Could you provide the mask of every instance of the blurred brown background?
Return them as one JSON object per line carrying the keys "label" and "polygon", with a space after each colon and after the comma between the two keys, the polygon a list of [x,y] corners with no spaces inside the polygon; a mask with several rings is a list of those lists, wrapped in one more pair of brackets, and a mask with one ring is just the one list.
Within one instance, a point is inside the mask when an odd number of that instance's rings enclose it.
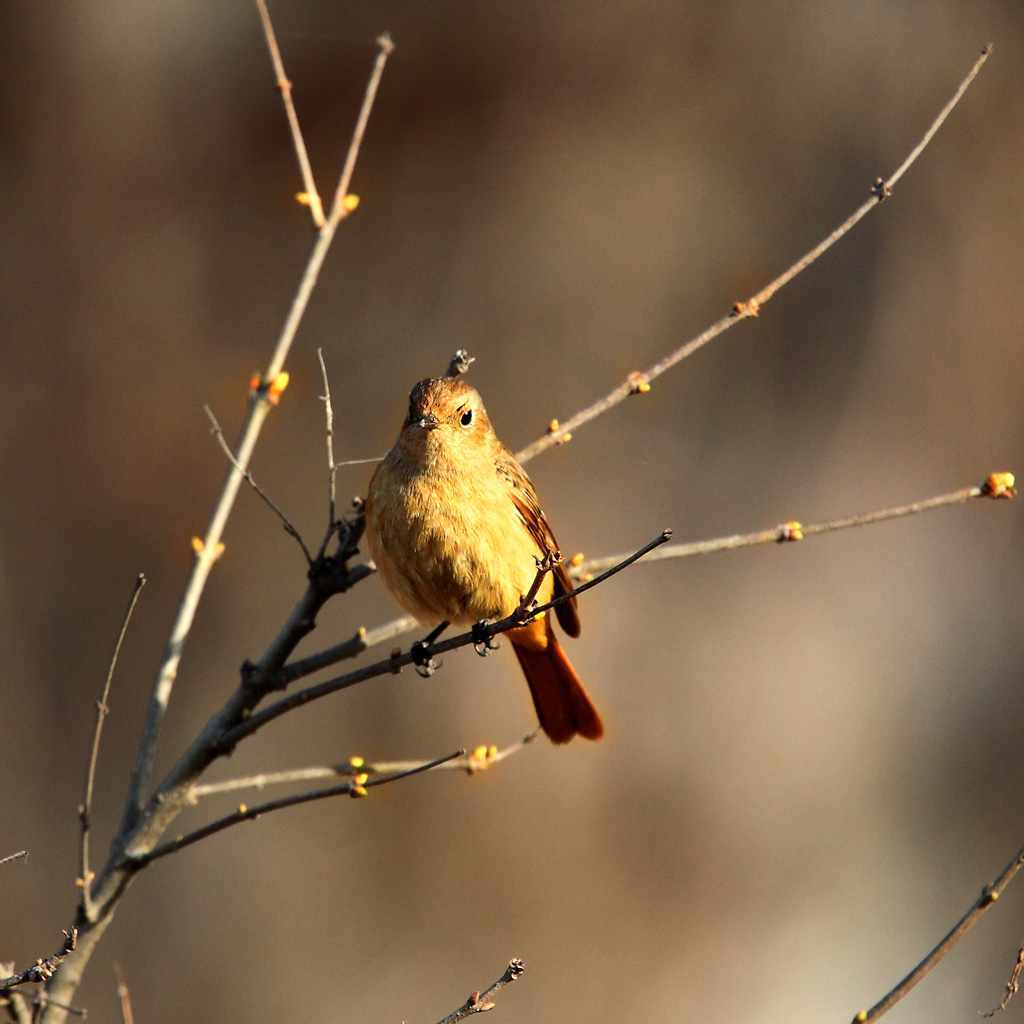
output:
{"label": "blurred brown background", "polygon": [[[915,144],[987,41],[996,52],[949,122],[885,205],[763,311],[529,468],[565,550],[595,555],[635,548],[669,525],[686,540],[868,510],[970,485],[998,468],[1024,473],[1019,405],[1024,162],[1024,7],[1000,2],[725,4],[303,2],[271,6],[321,189],[332,190],[382,29],[396,40],[353,187],[363,202],[338,237],[289,364],[293,382],[256,452],[255,476],[313,542],[326,522],[322,409],[315,351],[322,346],[332,377],[339,459],[380,455],[395,437],[412,382],[442,369],[460,344],[478,357],[472,373],[503,439],[516,449],[672,349],[762,285],[842,220]],[[96,1021],[119,1019],[110,962],[123,966],[139,1021],[436,1021],[520,955],[528,972],[498,1003],[504,1021],[849,1021],[922,957],[1024,841],[1021,507],[980,503],[779,548],[635,567],[583,600],[584,636],[568,650],[607,719],[605,743],[534,747],[487,774],[419,778],[349,801],[297,809],[221,835],[146,871],[130,892],[76,999]],[[116,823],[154,670],[190,564],[189,536],[201,532],[226,468],[201,409],[208,402],[232,436],[244,416],[247,379],[265,365],[312,242],[295,164],[254,6],[247,2],[56,2],[0,6],[0,172],[4,393],[0,422],[1,852],[32,851],[0,876],[0,957],[25,963],[52,950],[72,915],[81,781],[101,677],[136,572],[150,577],[121,660],[99,767],[97,858]],[[424,757],[521,736],[535,719],[509,651],[484,661],[463,650],[429,683],[406,672],[325,701],[265,730],[214,777],[366,757]],[[250,492],[242,494],[183,662],[162,749],[166,768],[273,635],[304,585],[299,551]],[[1024,932],[1024,883],[1019,883],[891,1020],[967,1021],[998,1002]],[[324,615],[308,652],[398,612],[375,579]],[[365,493],[366,466],[341,472],[341,495]],[[178,819],[182,830],[234,806],[228,801]]]}

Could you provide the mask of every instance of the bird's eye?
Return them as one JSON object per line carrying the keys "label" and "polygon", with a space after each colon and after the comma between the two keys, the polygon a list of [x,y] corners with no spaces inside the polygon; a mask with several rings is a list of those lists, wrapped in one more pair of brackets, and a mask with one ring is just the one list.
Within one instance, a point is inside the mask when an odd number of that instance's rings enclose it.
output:
{"label": "bird's eye", "polygon": [[460,422],[462,426],[467,427],[472,423],[473,417],[473,409],[469,408],[464,412],[460,418]]}

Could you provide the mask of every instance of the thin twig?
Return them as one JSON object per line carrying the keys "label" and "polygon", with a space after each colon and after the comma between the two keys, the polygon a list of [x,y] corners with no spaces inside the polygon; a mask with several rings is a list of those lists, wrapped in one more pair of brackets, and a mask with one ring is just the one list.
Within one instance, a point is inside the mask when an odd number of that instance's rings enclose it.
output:
{"label": "thin twig", "polygon": [[116,960],[112,965],[115,978],[116,989],[121,1008],[123,1024],[134,1024],[134,1020],[129,990],[122,970]]}
{"label": "thin twig", "polygon": [[[351,778],[364,773],[370,776],[389,775],[418,767],[422,762],[409,760],[364,762],[362,758],[356,757],[347,762],[331,766],[318,766],[261,774],[194,786],[189,792],[190,801],[195,802],[204,797],[247,789],[262,790],[270,786],[339,777]],[[462,771],[468,774],[474,774],[491,765],[499,763],[517,753],[537,738],[540,730],[538,729],[504,748],[480,746],[463,756],[446,760],[434,766],[431,771]]]}
{"label": "thin twig", "polygon": [[302,176],[309,207],[316,229],[321,228],[325,222],[322,202],[316,188],[302,133],[292,99],[292,83],[286,76],[278,45],[269,14],[264,0],[256,0],[269,51],[277,81],[277,86],[281,94],[290,128],[294,147]]}
{"label": "thin twig", "polygon": [[0,867],[15,860],[28,857],[28,850],[23,850],[12,854],[7,855],[0,859]]}
{"label": "thin twig", "polygon": [[107,702],[117,661],[136,603],[146,582],[145,574],[140,573],[137,577],[110,660],[101,698],[96,707],[96,719],[90,757],[87,769],[83,800],[79,813],[81,828],[80,851],[80,880],[83,908],[87,917],[92,919],[93,913],[91,894],[92,873],[89,864],[89,842],[92,802],[103,722],[109,711]]}
{"label": "thin twig", "polygon": [[759,310],[780,289],[819,257],[892,192],[892,187],[917,158],[956,105],[979,71],[992,49],[986,47],[954,95],[933,122],[921,141],[888,180],[875,182],[870,198],[826,238],[758,293],[745,302],[738,302],[728,314],[644,372],[634,372],[621,384],[605,396],[522,449],[516,456],[520,463],[525,463],[541,452],[561,442],[571,433],[632,395],[647,392],[651,381],[742,320],[758,315]]}
{"label": "thin twig", "polygon": [[960,940],[982,915],[997,899],[1024,863],[1024,847],[1013,858],[998,878],[990,885],[984,887],[979,898],[942,940],[912,971],[869,1010],[858,1013],[853,1019],[853,1024],[869,1024],[887,1012],[933,969],[936,965]]}
{"label": "thin twig", "polygon": [[35,983],[47,980],[55,973],[68,954],[76,949],[78,931],[73,927],[70,932],[64,932],[64,941],[59,949],[47,959],[39,958],[33,966],[20,973],[0,979],[0,992],[27,983]]}
{"label": "thin twig", "polygon": [[507,984],[516,980],[524,973],[525,967],[524,962],[517,958],[511,960],[507,969],[499,979],[483,992],[473,992],[464,1005],[443,1019],[439,1024],[454,1024],[474,1013],[485,1012],[493,1008],[495,1004],[490,997]]}
{"label": "thin twig", "polygon": [[296,540],[300,546],[307,561],[307,565],[312,565],[313,559],[299,532],[284,513],[276,504],[257,484],[250,470],[242,466],[234,456],[224,437],[223,431],[209,406],[204,405],[204,409],[211,422],[211,431],[217,440],[222,450],[235,469],[242,474],[245,480],[255,492],[274,513],[280,519],[285,531]]}
{"label": "thin twig", "polygon": [[462,756],[465,752],[460,750],[454,753],[387,776],[360,782],[356,779],[341,785],[308,792],[271,801],[252,808],[241,805],[234,813],[169,842],[156,847],[148,853],[133,859],[133,865],[139,868],[237,824],[255,819],[270,812],[341,795],[359,796],[358,789],[379,786],[427,771],[445,762]]}
{"label": "thin twig", "polygon": [[419,625],[416,619],[410,616],[403,616],[370,630],[360,627],[352,638],[325,650],[287,664],[277,673],[276,680],[282,688],[291,682],[342,661],[356,656],[366,649],[396,638],[413,630]]}
{"label": "thin twig", "polygon": [[[974,498],[990,496],[989,481],[978,485],[909,504],[815,524],[787,523],[764,530],[708,540],[666,546],[646,556],[647,561],[697,556],[768,543],[783,543],[837,530],[868,525],[882,521],[911,515],[964,502]],[[623,555],[612,555],[584,562],[568,571],[573,579],[585,579],[592,573],[601,571],[609,565],[616,565]]]}
{"label": "thin twig", "polygon": [[395,47],[389,33],[383,32],[376,40],[379,50],[367,87],[362,108],[360,112],[333,201],[327,223],[335,226],[352,211],[347,201],[349,188],[357,157],[386,62]]}
{"label": "thin twig", "polygon": [[333,443],[333,413],[328,376],[322,350],[318,348],[317,356],[322,376],[324,391],[322,398],[325,409],[325,428],[329,475],[328,480],[329,514],[328,529],[317,558],[323,557],[330,537],[334,531],[336,519],[336,479],[337,467],[334,460]]}
{"label": "thin twig", "polygon": [[995,1014],[1005,1009],[1012,997],[1018,992],[1019,986],[1019,979],[1021,972],[1024,967],[1024,945],[1018,951],[1017,959],[1009,980],[1006,984],[1004,996],[1000,1004],[992,1010],[982,1015],[988,1018],[995,1016]]}

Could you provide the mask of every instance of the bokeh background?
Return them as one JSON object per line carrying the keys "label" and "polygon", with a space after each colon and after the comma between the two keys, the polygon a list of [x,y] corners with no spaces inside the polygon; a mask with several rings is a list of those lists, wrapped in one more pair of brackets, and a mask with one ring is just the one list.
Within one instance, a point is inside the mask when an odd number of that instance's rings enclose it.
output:
{"label": "bokeh background", "polygon": [[[266,429],[253,465],[258,480],[314,543],[327,522],[319,346],[332,375],[338,458],[380,456],[395,437],[412,382],[441,371],[458,345],[478,357],[471,373],[505,442],[516,449],[680,344],[788,265],[863,201],[874,178],[896,169],[988,41],[996,52],[949,122],[884,206],[750,320],[529,466],[564,550],[593,556],[635,548],[670,525],[683,540],[848,514],[957,489],[1000,469],[1022,471],[1020,283],[1024,274],[1024,6],[1004,3],[546,3],[305,1],[271,6],[321,190],[332,191],[382,29],[396,39],[353,186],[363,202],[339,234],[289,363],[293,382]],[[522,956],[528,972],[498,1003],[503,1021],[846,1021],[889,989],[949,927],[1024,841],[1022,515],[1016,503],[979,503],[789,546],[632,568],[583,599],[584,634],[568,651],[607,719],[607,740],[556,749],[542,742],[481,776],[422,776],[355,801],[315,804],[227,832],[147,870],[128,894],[75,999],[97,1020],[119,1019],[111,963],[121,964],[139,1021],[436,1021]],[[250,2],[54,2],[0,6],[0,190],[3,401],[0,407],[0,854],[27,847],[31,858],[0,873],[0,956],[23,965],[55,948],[76,901],[78,805],[97,695],[135,573],[149,576],[115,681],[98,776],[96,857],[116,824],[150,687],[191,556],[227,467],[201,407],[208,402],[232,436],[244,417],[248,376],[264,367],[312,243],[301,187],[255,8]],[[416,758],[521,737],[535,720],[513,657],[458,653],[428,683],[407,672],[334,697],[269,727],[210,777],[366,758]],[[252,493],[242,493],[182,664],[159,762],[167,767],[272,637],[304,586],[301,554]],[[890,1019],[965,1022],[998,1003],[1024,933],[1024,884],[1019,883]],[[375,579],[327,609],[305,652],[392,618],[397,609]],[[340,473],[341,497],[365,493],[370,466]],[[228,800],[179,818],[182,831],[232,807]]]}

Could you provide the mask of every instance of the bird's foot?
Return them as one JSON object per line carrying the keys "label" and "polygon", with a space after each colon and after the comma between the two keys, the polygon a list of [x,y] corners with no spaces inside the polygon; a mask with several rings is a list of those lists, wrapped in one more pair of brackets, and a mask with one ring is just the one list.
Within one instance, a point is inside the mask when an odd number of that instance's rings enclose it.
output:
{"label": "bird's foot", "polygon": [[441,665],[442,663],[434,660],[430,652],[430,645],[427,640],[420,640],[411,645],[410,652],[415,669],[418,675],[424,678],[430,678]]}
{"label": "bird's foot", "polygon": [[480,620],[473,624],[471,631],[474,649],[479,656],[486,657],[491,651],[499,649],[500,645],[494,641],[490,628],[490,623],[486,620]]}

